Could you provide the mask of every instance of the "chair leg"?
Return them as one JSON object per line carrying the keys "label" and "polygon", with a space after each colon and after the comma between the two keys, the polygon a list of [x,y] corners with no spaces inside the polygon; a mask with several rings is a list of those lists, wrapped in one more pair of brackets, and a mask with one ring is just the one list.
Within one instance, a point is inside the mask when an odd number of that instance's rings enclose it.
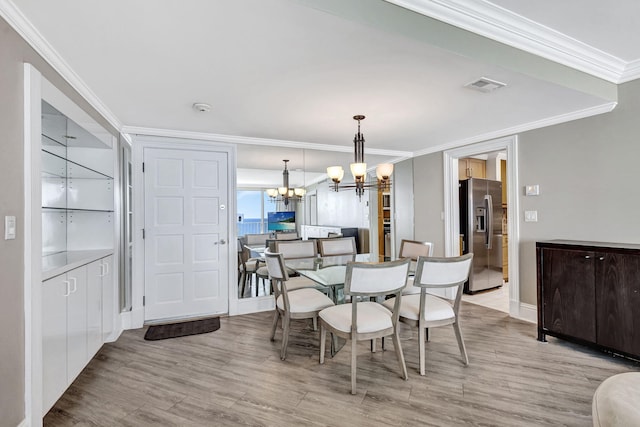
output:
{"label": "chair leg", "polygon": [[469,363],[468,357],[463,339],[458,321],[457,322],[453,324],[453,326],[460,351],[463,358],[464,365],[468,365]]}
{"label": "chair leg", "polygon": [[275,340],[275,335],[277,327],[278,319],[279,321],[280,314],[277,308],[276,307],[272,324],[272,328],[270,340],[273,341]]}
{"label": "chair leg", "polygon": [[324,364],[325,351],[326,345],[326,329],[322,321],[320,321],[320,347],[319,362],[320,364]]}
{"label": "chair leg", "polygon": [[285,360],[288,343],[290,327],[290,320],[289,316],[286,312],[282,320],[283,324],[283,337],[281,355],[281,360]]}
{"label": "chair leg", "polygon": [[425,349],[426,343],[425,345],[426,337],[428,334],[428,329],[418,326],[419,332],[419,353],[420,375],[425,376],[425,353],[426,353]]}
{"label": "chair leg", "polygon": [[396,350],[396,354],[400,367],[403,380],[408,380],[408,375],[400,340],[399,331],[396,327],[395,333],[394,331],[393,338],[394,346]]}
{"label": "chair leg", "polygon": [[245,272],[241,272],[240,275],[238,282],[239,292],[239,297],[242,298],[244,297],[245,287],[245,282],[246,284],[245,277]]}
{"label": "chair leg", "polygon": [[371,346],[371,352],[374,353],[376,352],[376,341],[378,341],[374,338],[375,339],[371,339],[370,348]]}
{"label": "chair leg", "polygon": [[316,331],[318,330],[318,321],[317,316],[314,316],[312,319],[313,326],[313,330]]}
{"label": "chair leg", "polygon": [[356,395],[356,376],[357,368],[356,363],[357,357],[357,341],[353,335],[351,341],[352,345],[351,352],[352,352],[351,357],[351,394]]}

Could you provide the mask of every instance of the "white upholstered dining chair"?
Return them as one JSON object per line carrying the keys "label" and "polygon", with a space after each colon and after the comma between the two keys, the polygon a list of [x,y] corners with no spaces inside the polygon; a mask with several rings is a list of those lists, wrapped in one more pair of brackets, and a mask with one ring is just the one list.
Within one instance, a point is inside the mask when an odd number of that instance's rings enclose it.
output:
{"label": "white upholstered dining chair", "polygon": [[[418,258],[421,256],[426,257],[431,257],[433,253],[433,242],[426,242],[412,240],[402,239],[401,242],[399,254],[399,258],[411,258],[411,266],[410,271],[415,273]],[[420,293],[420,288],[414,286],[413,280],[414,280],[412,273],[407,281],[407,285],[403,291],[403,295],[416,294]]]}
{"label": "white upholstered dining chair", "polygon": [[[357,341],[372,340],[392,335],[396,354],[401,371],[402,378],[406,380],[408,376],[398,333],[398,317],[403,288],[405,287],[410,263],[409,259],[383,263],[358,263],[351,262],[347,264],[345,283],[345,294],[351,295],[351,303],[338,305],[327,308],[319,312],[320,326],[320,364],[324,363],[326,336],[327,331],[344,338],[351,340],[351,393],[356,395],[356,379]],[[391,310],[376,302],[369,301],[370,297],[384,296],[395,294],[395,306]]]}
{"label": "white upholstered dining chair", "polygon": [[317,242],[318,249],[321,256],[328,256],[349,255],[357,253],[355,238],[353,237],[339,237],[335,238],[318,239]]}
{"label": "white upholstered dining chair", "polygon": [[[464,284],[468,279],[472,263],[473,253],[469,253],[458,257],[443,258],[429,257],[419,257],[413,285],[420,288],[420,294],[404,295],[399,306],[399,311],[400,321],[418,327],[419,331],[419,352],[420,374],[425,376],[425,360],[427,329],[452,324],[464,364],[468,365],[468,357],[459,324],[459,308]],[[457,287],[456,295],[454,300],[450,300],[427,293],[427,289],[444,289]],[[398,306],[396,297],[384,301],[383,305],[390,309]]]}
{"label": "white upholstered dining chair", "polygon": [[272,283],[276,304],[270,340],[274,341],[277,328],[278,320],[281,319],[283,335],[280,359],[285,360],[289,336],[290,322],[293,319],[312,319],[316,325],[318,313],[323,309],[334,305],[333,301],[320,291],[309,288],[304,288],[291,291],[288,286],[289,276],[285,267],[282,254],[265,251],[265,258],[266,263]]}

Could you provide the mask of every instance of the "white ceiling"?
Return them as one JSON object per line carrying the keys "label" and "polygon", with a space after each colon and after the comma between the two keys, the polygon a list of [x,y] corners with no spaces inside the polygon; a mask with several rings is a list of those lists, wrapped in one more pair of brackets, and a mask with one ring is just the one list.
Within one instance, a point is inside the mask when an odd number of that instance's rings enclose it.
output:
{"label": "white ceiling", "polygon": [[[632,74],[640,61],[640,1],[619,0],[614,3],[591,0],[537,1],[495,0],[491,2],[474,0],[192,0],[184,2],[161,2],[146,0],[79,1],[3,0],[0,13],[67,77],[115,126],[126,132],[189,136],[239,143],[239,168],[282,170],[282,159],[291,159],[290,168],[319,172],[334,163],[349,164],[356,125],[351,116],[359,113],[368,116],[362,123],[367,163],[371,165],[387,159],[396,159],[478,141],[610,110],[615,102],[615,83],[640,76]],[[464,85],[482,76],[506,83],[506,87],[491,94],[464,89]],[[210,103],[213,109],[201,114],[190,107],[194,102]]]}

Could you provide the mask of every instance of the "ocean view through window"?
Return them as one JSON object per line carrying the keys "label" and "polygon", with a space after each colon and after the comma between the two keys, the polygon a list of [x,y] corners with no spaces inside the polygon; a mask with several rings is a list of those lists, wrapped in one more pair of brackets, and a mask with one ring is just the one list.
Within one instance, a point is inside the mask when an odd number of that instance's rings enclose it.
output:
{"label": "ocean view through window", "polygon": [[265,191],[261,190],[238,190],[237,193],[237,235],[242,236],[249,234],[258,234],[267,232],[267,210],[269,199]]}

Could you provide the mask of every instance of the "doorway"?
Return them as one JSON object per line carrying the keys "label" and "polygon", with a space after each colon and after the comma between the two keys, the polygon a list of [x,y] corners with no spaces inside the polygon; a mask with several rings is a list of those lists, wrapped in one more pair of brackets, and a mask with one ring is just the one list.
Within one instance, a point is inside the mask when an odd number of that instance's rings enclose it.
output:
{"label": "doorway", "polygon": [[[459,211],[460,207],[458,186],[462,171],[460,165],[460,160],[468,158],[485,159],[492,158],[491,162],[484,162],[490,165],[485,172],[487,178],[495,180],[499,176],[506,185],[505,200],[504,208],[507,212],[503,219],[504,233],[508,236],[504,253],[508,261],[508,267],[503,281],[509,285],[501,287],[502,299],[498,303],[501,310],[508,312],[512,317],[521,317],[518,278],[518,258],[517,254],[518,240],[518,233],[517,208],[518,202],[517,187],[517,136],[512,136],[445,151],[444,156],[445,184],[445,251],[447,256],[455,256],[461,254],[461,241],[460,237],[461,229]],[[478,303],[483,303],[483,294],[479,293]],[[505,307],[504,298],[508,301]],[[465,295],[465,299],[473,298]]]}
{"label": "doorway", "polygon": [[133,267],[131,327],[136,328],[146,323],[228,313],[232,311],[230,296],[236,284],[235,253],[235,146],[209,141],[200,141],[178,138],[135,135],[133,139],[134,188],[133,215]]}

